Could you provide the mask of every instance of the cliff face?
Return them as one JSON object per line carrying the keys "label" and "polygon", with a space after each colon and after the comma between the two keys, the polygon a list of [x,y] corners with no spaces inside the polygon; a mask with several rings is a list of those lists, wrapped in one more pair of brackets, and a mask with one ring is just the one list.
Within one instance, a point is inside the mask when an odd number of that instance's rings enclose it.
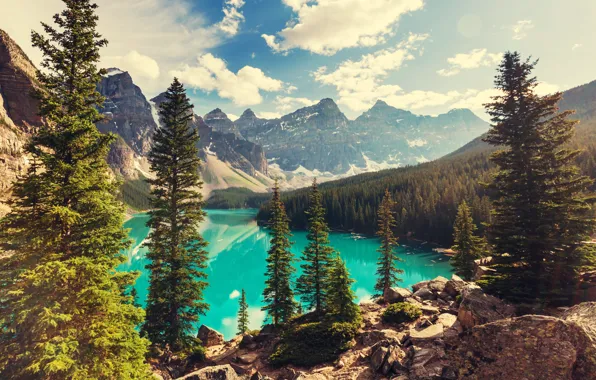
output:
{"label": "cliff face", "polygon": [[6,211],[6,207],[2,206],[2,202],[7,200],[10,195],[12,184],[18,175],[24,173],[28,166],[28,159],[23,153],[23,147],[33,129],[42,125],[42,120],[37,113],[38,107],[38,101],[31,95],[36,86],[36,69],[34,65],[20,48],[4,31],[0,30],[0,215]]}

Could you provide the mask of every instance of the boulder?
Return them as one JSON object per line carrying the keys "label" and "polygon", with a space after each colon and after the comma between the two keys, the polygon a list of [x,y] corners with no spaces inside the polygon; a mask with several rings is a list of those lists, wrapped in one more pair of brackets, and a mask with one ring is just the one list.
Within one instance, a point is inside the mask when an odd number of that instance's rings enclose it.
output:
{"label": "boulder", "polygon": [[412,286],[413,291],[415,292],[422,288],[427,286],[427,284],[431,281],[424,281],[417,283],[413,285]]}
{"label": "boulder", "polygon": [[410,340],[416,345],[425,342],[433,341],[443,337],[443,325],[439,324],[435,324],[428,327],[422,329],[416,328],[411,328],[409,332],[410,336]]}
{"label": "boulder", "polygon": [[468,328],[506,318],[512,317],[515,311],[514,307],[495,297],[485,294],[476,284],[468,284],[462,290],[462,298],[458,312],[458,319],[464,328]]}
{"label": "boulder", "polygon": [[248,365],[253,363],[258,359],[258,355],[255,353],[246,353],[248,354],[241,355],[237,357],[237,361],[242,364]]}
{"label": "boulder", "polygon": [[191,373],[176,380],[240,380],[233,368],[227,364],[226,365],[222,365],[207,367],[197,371]]}
{"label": "boulder", "polygon": [[410,369],[410,379],[437,379],[439,378],[444,379],[443,374],[448,364],[444,349],[439,346],[435,346],[422,348],[414,346],[413,353]]}
{"label": "boulder", "polygon": [[441,325],[446,329],[451,327],[454,326],[457,321],[457,317],[451,314],[447,313],[441,313],[437,318],[437,319],[436,323]]}
{"label": "boulder", "polygon": [[244,334],[246,335],[243,335],[239,345],[240,348],[248,348],[254,345],[255,343],[255,338],[254,336],[249,334]]}
{"label": "boulder", "polygon": [[449,280],[447,278],[440,276],[439,276],[427,283],[427,286],[433,293],[438,294],[444,291],[446,284]]}
{"label": "boulder", "polygon": [[389,348],[385,347],[381,345],[377,345],[374,349],[370,358],[370,360],[371,366],[374,371],[379,371],[382,367],[389,351]]}
{"label": "boulder", "polygon": [[392,287],[394,288],[390,288],[386,293],[385,291],[384,298],[385,302],[390,303],[402,302],[407,298],[412,296],[412,292],[407,289],[398,287]]}
{"label": "boulder", "polygon": [[465,286],[466,282],[458,276],[454,274],[453,274],[450,280],[445,284],[445,288],[444,291],[452,297],[456,297],[461,294],[461,292]]}
{"label": "boulder", "polygon": [[438,314],[439,312],[439,308],[436,307],[431,305],[422,304],[421,306],[420,304],[420,310],[426,315],[431,315]]}
{"label": "boulder", "polygon": [[585,329],[575,322],[548,316],[527,315],[520,317],[501,320],[475,327],[462,335],[460,343],[447,353],[452,367],[459,370],[459,378],[482,379],[542,379],[573,380],[596,379],[596,357],[593,350],[595,344]]}
{"label": "boulder", "polygon": [[433,300],[437,298],[436,294],[431,291],[428,287],[423,287],[414,292],[413,296],[418,298],[422,300]]}
{"label": "boulder", "polygon": [[365,346],[373,346],[379,342],[384,340],[389,342],[400,343],[404,335],[405,334],[389,329],[384,329],[382,330],[377,330],[367,331],[362,333],[359,338],[360,343]]}
{"label": "boulder", "polygon": [[201,341],[205,347],[208,347],[216,345],[223,344],[224,342],[224,338],[222,334],[215,330],[205,325],[201,325],[198,332],[197,336]]}
{"label": "boulder", "polygon": [[396,373],[401,370],[405,367],[404,365],[406,361],[407,355],[399,346],[395,345],[389,348],[385,361],[380,370],[381,374],[387,375],[390,373]]}

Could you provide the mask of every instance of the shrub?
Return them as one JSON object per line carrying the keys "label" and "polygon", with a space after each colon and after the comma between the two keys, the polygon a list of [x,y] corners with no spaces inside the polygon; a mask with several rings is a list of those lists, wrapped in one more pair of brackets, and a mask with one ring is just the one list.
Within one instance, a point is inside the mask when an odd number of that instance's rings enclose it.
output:
{"label": "shrub", "polygon": [[383,321],[387,323],[399,323],[410,322],[415,320],[423,314],[419,307],[413,304],[403,302],[399,302],[391,305],[385,310],[382,316]]}
{"label": "shrub", "polygon": [[280,366],[290,364],[301,366],[311,366],[336,359],[340,353],[350,348],[356,333],[359,327],[357,323],[343,322],[331,322],[323,321],[292,325],[283,333],[281,341],[277,346],[273,354],[269,358],[272,365]]}

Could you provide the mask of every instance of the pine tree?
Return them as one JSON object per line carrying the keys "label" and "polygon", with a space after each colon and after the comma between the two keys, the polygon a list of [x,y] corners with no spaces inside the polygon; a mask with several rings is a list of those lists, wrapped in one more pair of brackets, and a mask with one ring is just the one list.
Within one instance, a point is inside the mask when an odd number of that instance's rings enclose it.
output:
{"label": "pine tree", "polygon": [[356,281],[351,278],[345,263],[339,256],[339,255],[331,260],[331,267],[327,291],[329,314],[335,321],[348,322],[354,322],[360,319],[360,310],[358,305],[353,301],[356,297],[350,286]]}
{"label": "pine tree", "polygon": [[246,294],[244,289],[242,289],[241,295],[239,303],[238,320],[238,334],[242,335],[246,333],[249,328],[249,324],[248,305],[246,299]]}
{"label": "pine tree", "polygon": [[153,138],[154,143],[148,157],[155,179],[150,180],[152,209],[148,225],[150,229],[147,258],[152,262],[146,266],[150,271],[150,284],[147,301],[147,315],[143,330],[154,345],[167,346],[173,351],[192,351],[200,342],[191,334],[200,315],[204,315],[209,307],[203,300],[203,291],[207,286],[205,270],[208,256],[205,250],[206,244],[199,231],[199,224],[204,220],[203,201],[199,190],[202,185],[199,173],[200,163],[197,145],[199,138],[198,131],[191,127],[192,107],[182,84],[175,78],[165,94],[166,99],[160,106],[160,120],[163,126],[157,130]]}
{"label": "pine tree", "polygon": [[291,277],[294,272],[292,264],[294,258],[290,250],[291,244],[290,239],[291,235],[288,222],[283,203],[281,199],[278,181],[276,179],[273,189],[273,194],[271,202],[271,218],[269,222],[271,230],[271,238],[270,242],[271,246],[266,260],[267,264],[265,288],[263,292],[264,302],[266,305],[261,309],[267,312],[272,321],[274,326],[276,326],[289,320],[295,312],[296,308],[296,304],[291,286]]}
{"label": "pine tree", "polygon": [[515,301],[525,301],[568,302],[578,279],[578,273],[588,257],[590,248],[583,243],[594,229],[594,221],[591,217],[591,208],[594,198],[586,191],[592,180],[580,174],[573,162],[580,152],[563,147],[572,138],[576,122],[568,120],[572,111],[558,112],[557,105],[561,98],[561,92],[541,97],[535,93],[537,79],[531,75],[537,62],[523,61],[518,53],[506,53],[498,69],[494,86],[503,93],[486,106],[492,118],[492,124],[485,141],[493,145],[505,148],[493,154],[491,159],[500,168],[493,178],[494,198],[494,213],[489,232],[490,242],[495,248],[496,276],[487,276],[485,283],[491,291]]}
{"label": "pine tree", "polygon": [[326,222],[325,217],[326,212],[322,204],[321,194],[318,189],[316,179],[312,183],[310,195],[309,196],[309,207],[306,213],[309,217],[308,222],[308,231],[307,238],[309,242],[303,253],[303,258],[304,264],[301,265],[303,272],[296,284],[296,291],[301,297],[302,302],[305,303],[308,309],[314,309],[314,313],[321,314],[326,305],[326,282],[328,282],[330,262],[335,251],[329,245],[329,229]]}
{"label": "pine tree", "polygon": [[377,252],[381,253],[377,263],[378,266],[377,271],[378,279],[374,289],[384,296],[389,289],[397,284],[401,280],[397,277],[404,271],[396,267],[396,263],[402,261],[396,254],[395,249],[397,246],[397,239],[394,235],[393,230],[396,226],[396,222],[394,214],[394,209],[396,205],[388,189],[386,190],[378,211],[378,230],[376,234],[381,238],[381,245]]}
{"label": "pine tree", "polygon": [[42,23],[48,37],[32,32],[33,45],[43,52],[42,72],[38,72],[40,113],[47,123],[35,131],[26,149],[33,158],[33,165],[25,176],[15,184],[15,200],[11,213],[0,222],[0,241],[14,251],[0,265],[0,379],[60,379],[151,378],[144,358],[149,341],[141,338],[134,327],[143,321],[144,311],[133,305],[131,297],[125,293],[133,284],[138,274],[117,272],[116,267],[125,261],[120,251],[130,245],[123,227],[124,207],[115,199],[119,184],[111,179],[106,159],[110,145],[115,139],[113,135],[101,135],[94,124],[102,118],[97,109],[104,101],[95,88],[103,72],[95,67],[99,59],[99,50],[108,43],[96,32],[96,5],[86,0],[64,0],[67,9],[53,17],[56,27]]}
{"label": "pine tree", "polygon": [[454,225],[453,237],[455,245],[451,248],[456,252],[451,261],[457,272],[460,275],[466,280],[471,280],[474,274],[474,260],[483,256],[485,248],[484,239],[474,235],[477,228],[473,220],[469,206],[463,200],[458,209],[458,213]]}

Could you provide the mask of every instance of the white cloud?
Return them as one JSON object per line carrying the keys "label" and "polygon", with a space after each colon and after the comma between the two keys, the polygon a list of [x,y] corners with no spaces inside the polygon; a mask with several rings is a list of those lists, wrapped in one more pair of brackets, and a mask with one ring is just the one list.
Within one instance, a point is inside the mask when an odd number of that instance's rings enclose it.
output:
{"label": "white cloud", "polygon": [[[129,71],[148,98],[166,90],[172,78],[166,74],[181,63],[223,43],[230,35],[221,28],[222,20],[212,24],[198,11],[192,0],[100,0],[97,12],[99,17],[98,32],[109,41],[108,47],[101,49],[102,60],[100,66],[107,67],[115,66],[114,62],[128,57],[127,67],[122,69]],[[0,25],[25,51],[36,65],[41,61],[41,54],[38,49],[32,47],[30,41],[30,30],[43,31],[40,21],[52,24],[52,16],[65,8],[64,3],[60,0],[18,0],[18,7],[13,0],[0,0]],[[159,78],[155,78],[155,65],[150,68],[143,68],[131,54],[134,51],[157,62],[160,72]],[[229,0],[224,4],[224,9],[231,7],[238,10],[244,0]],[[224,10],[224,21],[227,16]]]}
{"label": "white cloud", "polygon": [[535,88],[535,93],[541,96],[547,95],[555,93],[561,89],[558,85],[545,82],[538,82],[536,87]]}
{"label": "white cloud", "polygon": [[269,112],[259,111],[261,112],[257,112],[259,118],[268,119],[274,119],[281,118],[283,115],[281,113],[277,112]]}
{"label": "white cloud", "polygon": [[236,105],[241,106],[255,105],[262,103],[263,99],[260,93],[261,91],[276,92],[283,90],[284,84],[282,81],[266,76],[264,72],[257,68],[249,66],[245,66],[236,73],[229,70],[225,61],[208,53],[199,57],[197,61],[197,65],[192,66],[188,65],[182,65],[179,69],[170,71],[170,76],[176,76],[189,87],[201,89],[207,92],[216,91],[220,97],[232,100]]}
{"label": "white cloud", "polygon": [[[229,299],[234,299],[240,297],[241,293],[237,290],[236,289],[232,291],[229,296]],[[229,117],[229,114],[228,115]]]}
{"label": "white cloud", "polygon": [[571,50],[574,51],[582,47],[584,45],[580,43],[576,43],[572,46]]}
{"label": "white cloud", "polygon": [[457,74],[461,72],[461,70],[473,69],[481,67],[489,67],[498,64],[502,57],[502,53],[488,53],[487,49],[474,49],[467,53],[461,53],[457,54],[453,57],[448,58],[447,61],[450,65],[450,67],[436,71],[439,75],[449,77]]}
{"label": "white cloud", "polygon": [[299,108],[310,106],[317,102],[307,98],[299,97],[277,96],[274,102],[276,106],[277,111],[282,112],[293,111]]}
{"label": "white cloud", "polygon": [[244,4],[244,0],[226,0],[223,10],[224,14],[224,18],[222,20],[218,25],[218,28],[229,36],[233,36],[237,34],[240,28],[240,24],[244,21],[244,17],[240,9]]}
{"label": "white cloud", "polygon": [[420,139],[415,139],[413,140],[407,140],[407,143],[409,147],[421,147],[427,145],[428,142],[426,140]]}
{"label": "white cloud", "polygon": [[154,80],[159,78],[160,72],[158,63],[153,58],[141,54],[135,50],[133,50],[124,56],[114,57],[106,57],[102,59],[106,66],[116,67],[129,72],[135,82],[144,79]]}
{"label": "white cloud", "polygon": [[360,46],[373,46],[386,42],[386,37],[393,35],[396,26],[400,18],[406,14],[421,9],[424,4],[423,0],[283,0],[296,14],[296,18],[287,23],[286,27],[275,35],[262,35],[269,47],[276,52],[284,52],[297,48],[324,55],[332,55],[341,49]]}
{"label": "white cloud", "polygon": [[513,33],[513,39],[515,40],[519,40],[523,39],[528,36],[527,35],[528,31],[534,28],[534,25],[532,20],[521,20],[516,23],[516,24],[509,27],[509,29],[511,29]]}
{"label": "white cloud", "polygon": [[414,52],[420,51],[419,44],[428,38],[428,35],[410,34],[408,38],[400,43],[394,48],[380,50],[374,53],[362,56],[360,60],[356,61],[348,60],[341,63],[336,70],[329,72],[328,67],[322,67],[312,74],[316,81],[323,84],[335,86],[338,92],[339,98],[338,103],[345,105],[354,111],[362,111],[368,109],[376,100],[395,96],[403,91],[399,85],[382,85],[383,80],[393,71],[399,70],[407,61],[415,59]]}

